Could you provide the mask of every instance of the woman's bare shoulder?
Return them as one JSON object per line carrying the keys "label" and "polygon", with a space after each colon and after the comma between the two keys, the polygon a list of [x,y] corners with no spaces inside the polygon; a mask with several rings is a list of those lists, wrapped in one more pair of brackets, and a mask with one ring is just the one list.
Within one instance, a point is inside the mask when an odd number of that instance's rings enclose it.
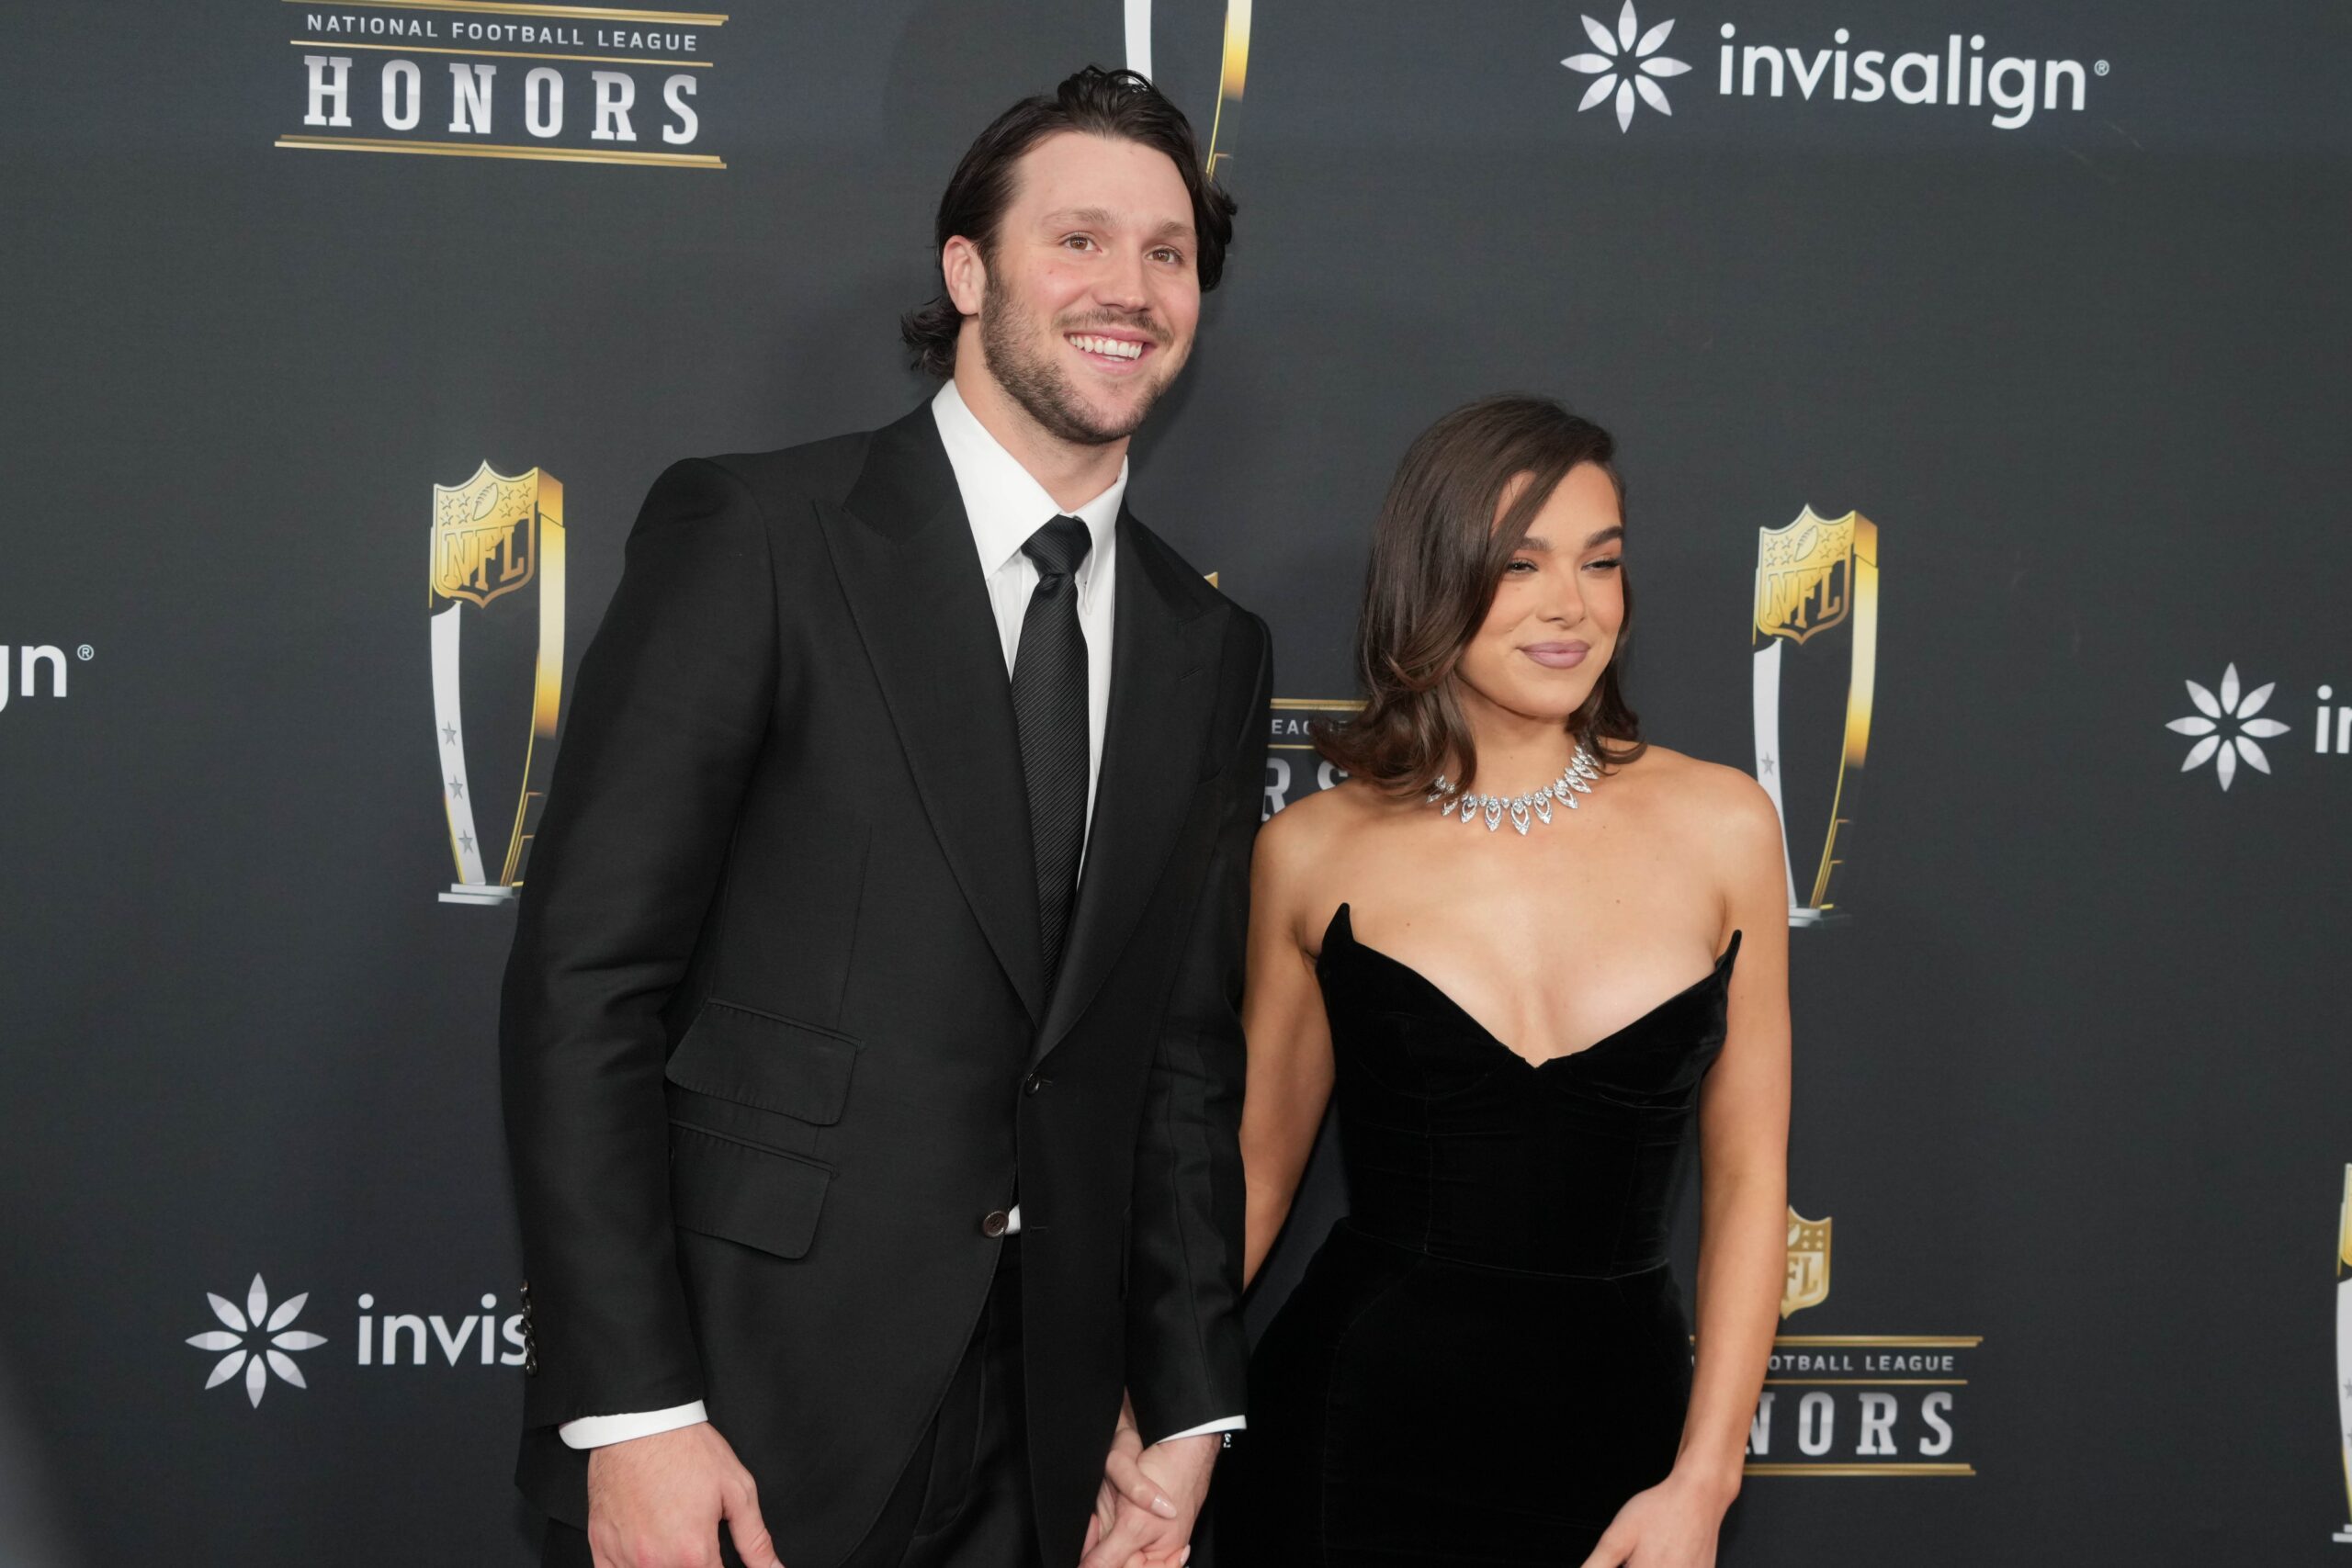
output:
{"label": "woman's bare shoulder", "polygon": [[1753,777],[1739,769],[1701,759],[1652,743],[1628,772],[1639,772],[1646,792],[1673,829],[1735,853],[1762,848],[1777,853],[1781,831],[1779,817],[1770,796]]}
{"label": "woman's bare shoulder", "polygon": [[1303,951],[1311,948],[1313,912],[1329,901],[1328,888],[1339,874],[1335,863],[1360,811],[1359,803],[1351,797],[1360,787],[1345,782],[1339,786],[1294,798],[1261,827],[1255,843],[1250,874],[1253,929],[1280,929]]}
{"label": "woman's bare shoulder", "polygon": [[1296,797],[1261,826],[1258,839],[1258,855],[1285,860],[1295,857],[1324,855],[1392,807],[1390,801],[1371,785],[1350,778],[1332,787]]}
{"label": "woman's bare shoulder", "polygon": [[1256,841],[1254,879],[1259,891],[1280,897],[1309,898],[1319,881],[1331,875],[1349,846],[1360,834],[1395,811],[1394,802],[1374,787],[1358,780],[1346,780],[1332,787],[1294,799],[1261,826]]}

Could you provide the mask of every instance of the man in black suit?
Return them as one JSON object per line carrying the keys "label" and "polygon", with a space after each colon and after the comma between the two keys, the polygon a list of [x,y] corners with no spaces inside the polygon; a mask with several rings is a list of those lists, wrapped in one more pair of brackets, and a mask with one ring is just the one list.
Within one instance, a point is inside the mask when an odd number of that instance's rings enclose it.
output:
{"label": "man in black suit", "polygon": [[519,1484],[551,1517],[546,1562],[612,1568],[1054,1564],[1177,1561],[1220,1443],[1243,1413],[1239,990],[1250,847],[1259,820],[1270,675],[1269,635],[1124,508],[1128,438],[1184,362],[1230,235],[1232,203],[1205,180],[1184,118],[1139,76],[1089,70],[1001,116],[965,156],[938,214],[944,296],[906,318],[905,336],[944,385],[933,401],[883,429],[776,452],[677,463],[656,482],[628,541],[624,576],[582,667],[505,975],[503,1091],[526,1255],[529,1362]]}

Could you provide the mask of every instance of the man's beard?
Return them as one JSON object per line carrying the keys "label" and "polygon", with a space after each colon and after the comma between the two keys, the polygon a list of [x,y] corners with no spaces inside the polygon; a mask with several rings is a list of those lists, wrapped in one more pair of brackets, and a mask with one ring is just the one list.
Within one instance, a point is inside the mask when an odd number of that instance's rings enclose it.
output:
{"label": "man's beard", "polygon": [[[1038,424],[1056,438],[1077,445],[1103,446],[1132,436],[1170,379],[1169,373],[1140,384],[1140,395],[1130,411],[1114,423],[1104,423],[1075,391],[1063,369],[1034,347],[1035,320],[990,277],[985,286],[980,322],[980,340],[984,361],[996,381]],[[1165,334],[1153,325],[1139,323],[1139,328],[1165,353]]]}

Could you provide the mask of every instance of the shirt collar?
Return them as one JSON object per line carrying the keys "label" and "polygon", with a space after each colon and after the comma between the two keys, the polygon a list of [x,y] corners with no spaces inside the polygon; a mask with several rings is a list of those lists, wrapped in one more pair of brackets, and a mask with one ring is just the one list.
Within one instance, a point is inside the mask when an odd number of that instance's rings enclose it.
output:
{"label": "shirt collar", "polygon": [[[966,404],[951,378],[930,405],[956,478],[984,573],[992,574],[1011,561],[1032,534],[1063,511],[1022,464],[985,428]],[[1076,573],[1076,586],[1085,594],[1096,564],[1109,550],[1130,471],[1124,457],[1117,476],[1102,492],[1070,513],[1087,525],[1091,538],[1090,553]]]}

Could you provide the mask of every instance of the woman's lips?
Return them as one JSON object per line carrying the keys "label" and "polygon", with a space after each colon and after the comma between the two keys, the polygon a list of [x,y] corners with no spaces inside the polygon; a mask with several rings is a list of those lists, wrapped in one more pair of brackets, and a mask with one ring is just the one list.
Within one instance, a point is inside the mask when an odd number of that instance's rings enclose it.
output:
{"label": "woman's lips", "polygon": [[1522,646],[1521,651],[1539,664],[1555,669],[1573,668],[1583,660],[1589,651],[1589,645],[1579,642],[1547,642]]}

